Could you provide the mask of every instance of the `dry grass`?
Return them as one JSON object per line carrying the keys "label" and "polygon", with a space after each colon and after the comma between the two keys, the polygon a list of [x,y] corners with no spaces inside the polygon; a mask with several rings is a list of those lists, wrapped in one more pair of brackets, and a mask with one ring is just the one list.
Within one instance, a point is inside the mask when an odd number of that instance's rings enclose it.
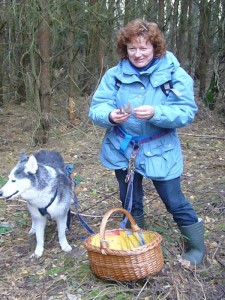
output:
{"label": "dry grass", "polygon": [[[198,300],[202,299],[213,300],[225,299],[225,225],[224,221],[225,207],[225,160],[224,153],[225,145],[224,124],[217,117],[201,112],[194,123],[189,127],[180,131],[185,163],[185,169],[183,177],[183,190],[205,222],[205,236],[207,248],[207,257],[202,266],[193,271],[182,268],[177,261],[177,255],[183,250],[180,235],[171,217],[166,211],[149,180],[144,182],[145,195],[146,219],[148,229],[155,229],[161,232],[164,239],[162,244],[165,258],[165,267],[158,275],[136,283],[126,283],[104,282],[95,277],[91,272],[81,237],[88,234],[78,222],[74,211],[71,232],[67,237],[73,247],[73,251],[69,256],[60,251],[53,220],[50,222],[46,232],[46,247],[43,257],[38,260],[30,260],[29,256],[34,249],[35,243],[34,237],[27,236],[31,221],[24,202],[19,199],[9,203],[0,198],[0,225],[7,224],[12,227],[12,231],[0,235],[0,289],[1,299],[18,300],[38,299],[47,300],[65,299],[72,300],[105,299],[126,300],[131,299]],[[76,186],[80,212],[91,217],[87,217],[88,224],[98,233],[102,215],[110,208],[121,206],[118,197],[118,189],[113,173],[104,169],[100,165],[98,158],[99,149],[103,131],[89,123],[83,111],[81,124],[74,128],[67,128],[65,120],[63,105],[58,104],[54,107],[52,128],[49,142],[46,148],[59,150],[67,163],[75,163],[74,175],[80,183]],[[29,154],[41,149],[37,146],[32,146],[32,135],[35,125],[32,110],[28,107],[11,105],[0,109],[1,134],[0,139],[0,186],[4,183],[10,170],[18,160],[18,156],[21,150],[25,150]],[[108,225],[110,229],[119,224],[118,218],[114,217]]]}

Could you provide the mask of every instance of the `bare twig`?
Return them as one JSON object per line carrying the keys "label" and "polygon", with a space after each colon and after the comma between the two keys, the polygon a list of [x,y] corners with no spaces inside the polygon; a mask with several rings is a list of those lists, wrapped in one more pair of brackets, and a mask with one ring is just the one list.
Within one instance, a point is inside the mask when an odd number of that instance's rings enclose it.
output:
{"label": "bare twig", "polygon": [[194,272],[194,276],[197,281],[199,284],[203,293],[204,297],[205,300],[207,300],[207,299],[203,286],[203,284],[201,283],[196,275],[196,272]]}
{"label": "bare twig", "polygon": [[149,279],[147,279],[145,283],[139,292],[136,298],[134,299],[137,300],[145,288],[149,281]]}
{"label": "bare twig", "polygon": [[179,132],[179,135],[183,135],[197,137],[205,139],[220,139],[225,140],[225,137],[222,137],[214,135],[200,135],[196,134],[186,133]]}
{"label": "bare twig", "polygon": [[221,241],[219,241],[218,245],[212,256],[212,262],[213,260],[214,259],[217,252],[220,247]]}

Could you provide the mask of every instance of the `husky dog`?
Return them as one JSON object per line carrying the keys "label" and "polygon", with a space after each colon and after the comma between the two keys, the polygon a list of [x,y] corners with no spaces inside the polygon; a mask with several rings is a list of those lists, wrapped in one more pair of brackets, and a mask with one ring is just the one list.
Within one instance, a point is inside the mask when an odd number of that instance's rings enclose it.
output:
{"label": "husky dog", "polygon": [[69,177],[67,176],[63,159],[58,152],[53,151],[42,150],[29,157],[24,153],[21,154],[19,161],[10,173],[8,182],[4,185],[0,191],[0,196],[1,196],[7,199],[12,199],[19,196],[23,199],[26,200],[28,209],[31,214],[32,224],[29,234],[36,234],[36,248],[31,257],[41,257],[44,250],[44,235],[46,223],[48,218],[55,219],[57,224],[59,242],[62,250],[68,252],[72,250],[71,246],[68,244],[65,233],[68,226],[67,222],[69,215],[72,196],[72,186]]}

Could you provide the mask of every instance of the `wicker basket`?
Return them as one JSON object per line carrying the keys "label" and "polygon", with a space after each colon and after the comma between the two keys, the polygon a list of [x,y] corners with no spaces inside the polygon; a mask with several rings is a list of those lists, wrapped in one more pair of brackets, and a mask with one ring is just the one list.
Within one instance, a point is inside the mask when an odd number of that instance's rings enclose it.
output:
{"label": "wicker basket", "polygon": [[[112,280],[124,282],[129,281],[136,281],[157,273],[162,269],[164,262],[161,246],[162,237],[156,232],[142,230],[138,227],[133,218],[127,210],[120,208],[115,208],[108,211],[103,218],[100,227],[100,247],[93,246],[91,243],[91,239],[93,236],[88,237],[84,242],[84,246],[88,252],[88,257],[92,271],[97,277],[108,280]],[[121,212],[127,216],[131,224],[132,232],[137,232],[154,234],[155,237],[153,241],[138,247],[131,250],[114,250],[110,249],[108,243],[105,239],[106,230],[106,224],[111,214],[118,211]],[[123,230],[122,228],[117,230]],[[109,234],[111,231],[107,231]]]}

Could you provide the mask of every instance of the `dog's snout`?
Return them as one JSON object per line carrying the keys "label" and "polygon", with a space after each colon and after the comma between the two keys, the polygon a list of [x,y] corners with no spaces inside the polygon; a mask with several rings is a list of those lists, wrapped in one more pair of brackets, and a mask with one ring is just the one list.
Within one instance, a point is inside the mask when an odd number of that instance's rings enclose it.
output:
{"label": "dog's snout", "polygon": [[0,191],[0,197],[4,196],[3,195],[3,193],[1,189]]}

